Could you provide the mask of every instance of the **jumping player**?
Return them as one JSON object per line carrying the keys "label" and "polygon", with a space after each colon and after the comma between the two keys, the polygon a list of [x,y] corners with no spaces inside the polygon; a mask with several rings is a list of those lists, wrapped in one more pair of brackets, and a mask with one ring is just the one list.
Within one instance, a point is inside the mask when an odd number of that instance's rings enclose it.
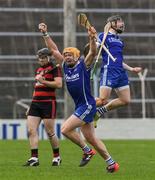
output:
{"label": "jumping player", "polygon": [[[99,98],[96,99],[97,105],[102,107],[97,108],[97,112],[95,116],[94,122],[94,126],[97,127],[97,121],[100,117],[102,115],[106,112],[129,104],[131,99],[130,94],[130,90],[128,77],[126,71],[127,70],[131,71],[132,72],[138,73],[143,69],[140,67],[131,67],[124,63],[123,60],[123,49],[124,45],[123,42],[118,35],[122,33],[123,32],[125,27],[123,19],[118,15],[113,15],[115,16],[112,16],[107,19],[107,23],[109,22],[111,23],[111,27],[105,41],[105,45],[116,60],[115,62],[111,60],[108,54],[103,50],[102,51],[102,61],[100,77],[100,83]],[[116,92],[118,98],[112,100],[112,101],[108,102],[108,100],[111,94],[113,88]],[[100,33],[98,37],[98,42],[101,44],[104,34],[105,33]]]}
{"label": "jumping player", "polygon": [[47,132],[52,149],[53,158],[52,162],[52,166],[59,166],[61,162],[61,160],[59,152],[59,144],[58,139],[55,133],[54,129],[56,113],[56,97],[55,90],[58,88],[62,88],[62,75],[61,68],[54,65],[50,60],[50,58],[52,55],[48,48],[45,48],[41,49],[37,52],[38,62],[40,66],[36,71],[35,82],[33,97],[32,102],[29,109],[27,114],[27,118],[28,134],[31,151],[31,158],[23,165],[26,166],[38,166],[39,164],[38,151],[38,143],[39,139],[37,130],[41,122],[41,120],[43,120],[46,132]]}
{"label": "jumping player", "polygon": [[106,161],[107,165],[107,172],[114,172],[118,170],[119,166],[111,157],[108,152],[105,146],[95,135],[93,123],[93,118],[96,112],[96,104],[95,100],[91,94],[90,89],[90,73],[93,61],[96,54],[96,44],[95,39],[96,31],[92,26],[88,31],[89,38],[90,44],[90,49],[88,54],[85,59],[80,59],[80,52],[77,48],[73,47],[69,47],[64,49],[62,55],[59,51],[56,45],[47,32],[47,25],[43,23],[39,24],[39,28],[42,33],[46,44],[48,48],[52,53],[58,63],[62,65],[64,73],[64,77],[69,92],[74,101],[75,105],[75,111],[64,123],[61,130],[62,134],[80,147],[83,151],[83,156],[79,166],[81,167],[86,165],[95,154],[95,150],[91,149],[85,142],[80,135],[76,130],[76,128],[80,127],[82,133],[87,141],[98,151],[102,158]]}

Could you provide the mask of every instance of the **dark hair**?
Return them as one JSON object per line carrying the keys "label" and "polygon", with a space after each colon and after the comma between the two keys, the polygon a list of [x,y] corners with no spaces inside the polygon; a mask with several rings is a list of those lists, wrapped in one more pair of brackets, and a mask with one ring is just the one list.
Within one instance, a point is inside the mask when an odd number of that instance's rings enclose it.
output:
{"label": "dark hair", "polygon": [[39,56],[43,56],[41,55],[47,56],[51,56],[52,54],[49,50],[48,48],[43,48],[39,50],[38,49],[37,54]]}

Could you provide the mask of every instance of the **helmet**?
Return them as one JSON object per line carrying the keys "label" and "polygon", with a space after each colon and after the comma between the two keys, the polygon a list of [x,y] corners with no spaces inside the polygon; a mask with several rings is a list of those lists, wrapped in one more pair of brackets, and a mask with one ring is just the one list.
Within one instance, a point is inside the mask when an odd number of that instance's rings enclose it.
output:
{"label": "helmet", "polygon": [[119,21],[119,20],[124,22],[121,16],[119,15],[114,15],[112,16],[107,19],[107,23],[110,22],[111,23],[111,27],[118,33],[122,33],[124,30],[125,26],[123,25],[122,27],[118,28],[117,27],[117,21]]}
{"label": "helmet", "polygon": [[77,48],[73,47],[68,47],[63,50],[63,55],[68,52],[68,53],[72,53],[74,57],[75,58],[79,58],[80,56],[80,52]]}
{"label": "helmet", "polygon": [[38,56],[51,56],[52,55],[50,51],[49,52],[48,48],[43,48],[37,51],[37,53]]}
{"label": "helmet", "polygon": [[109,22],[117,21],[118,20],[122,20],[123,21],[122,17],[119,15],[112,15],[114,16],[110,16],[107,20],[107,24]]}

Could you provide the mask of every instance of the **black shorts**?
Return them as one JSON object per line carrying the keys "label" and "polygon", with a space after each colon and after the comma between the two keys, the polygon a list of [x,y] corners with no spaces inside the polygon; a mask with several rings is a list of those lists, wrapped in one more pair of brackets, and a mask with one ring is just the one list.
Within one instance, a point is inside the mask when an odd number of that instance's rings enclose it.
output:
{"label": "black shorts", "polygon": [[28,114],[28,115],[32,116],[36,116],[41,118],[42,119],[55,119],[56,117],[56,102],[57,101],[53,100],[49,102],[32,102],[30,106],[30,108]]}

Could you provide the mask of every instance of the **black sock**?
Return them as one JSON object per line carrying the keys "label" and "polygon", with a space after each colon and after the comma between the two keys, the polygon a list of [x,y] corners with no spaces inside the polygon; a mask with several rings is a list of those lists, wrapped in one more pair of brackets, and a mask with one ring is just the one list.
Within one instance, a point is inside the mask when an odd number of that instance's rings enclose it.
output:
{"label": "black sock", "polygon": [[38,158],[38,149],[31,149],[31,157],[35,157]]}
{"label": "black sock", "polygon": [[54,148],[53,151],[53,155],[54,157],[58,157],[59,155],[59,148]]}

